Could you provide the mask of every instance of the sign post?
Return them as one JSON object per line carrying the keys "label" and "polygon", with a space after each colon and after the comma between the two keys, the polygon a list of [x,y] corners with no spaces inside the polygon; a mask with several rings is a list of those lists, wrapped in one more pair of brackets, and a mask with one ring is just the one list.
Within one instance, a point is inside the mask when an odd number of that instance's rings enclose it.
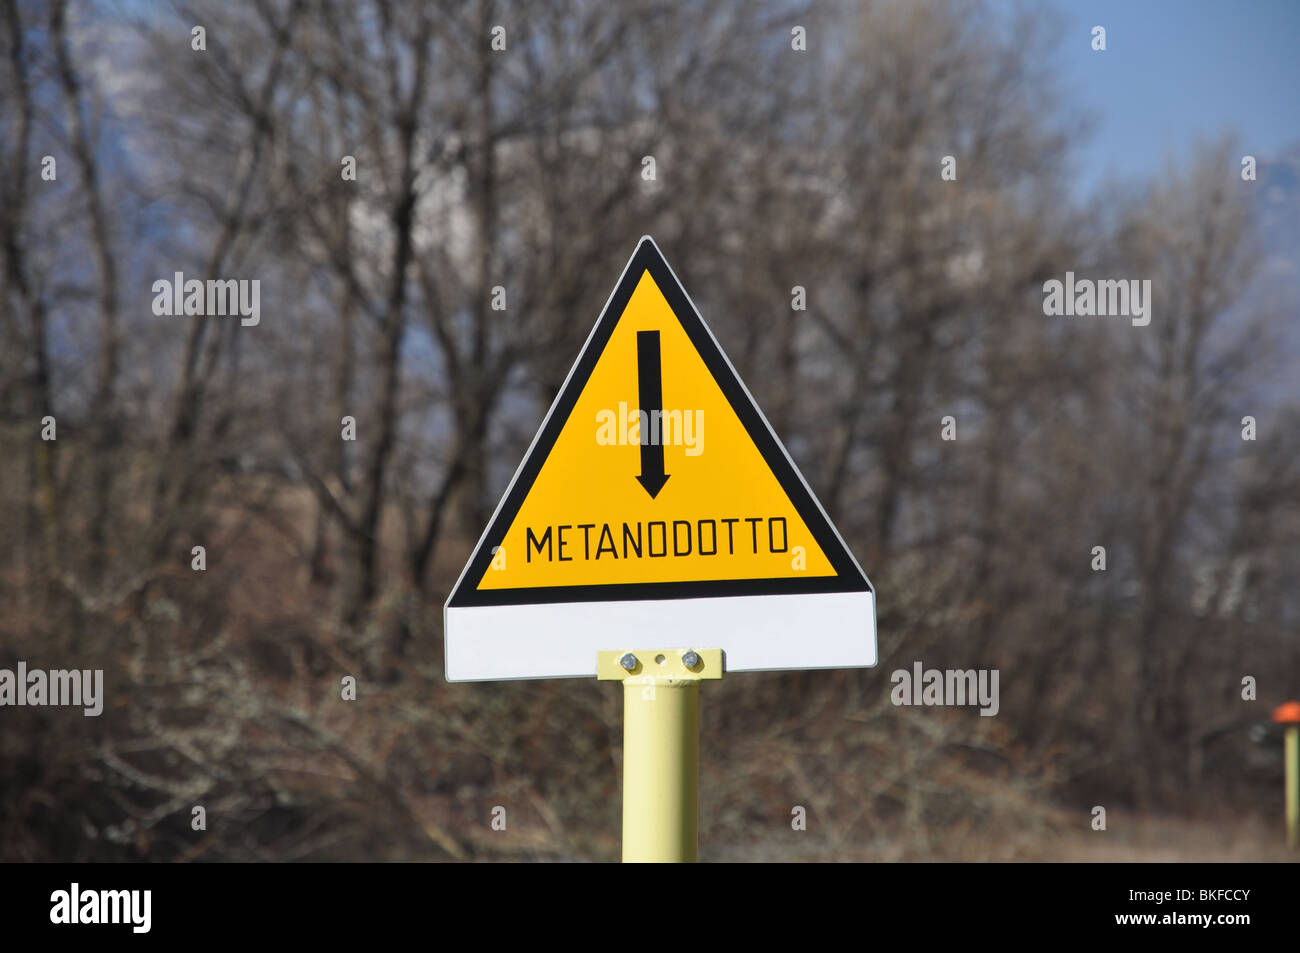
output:
{"label": "sign post", "polygon": [[695,862],[698,854],[699,692],[701,680],[723,677],[721,650],[672,649],[598,653],[598,679],[622,681],[624,692],[623,835],[622,859],[626,862]]}
{"label": "sign post", "polygon": [[864,667],[876,665],[874,589],[651,238],[642,238],[454,587],[443,610],[447,677],[451,681],[592,676],[624,682],[624,860],[695,860],[697,852],[699,682],[739,671]]}
{"label": "sign post", "polygon": [[1287,845],[1289,849],[1295,849],[1300,838],[1300,701],[1290,701],[1276,708],[1273,713],[1273,721],[1285,725],[1284,744],[1285,786],[1284,791]]}

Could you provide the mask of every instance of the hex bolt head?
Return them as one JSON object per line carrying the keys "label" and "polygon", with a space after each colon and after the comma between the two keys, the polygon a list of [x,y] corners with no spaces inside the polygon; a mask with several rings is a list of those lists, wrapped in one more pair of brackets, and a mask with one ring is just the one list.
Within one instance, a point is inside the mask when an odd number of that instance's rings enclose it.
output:
{"label": "hex bolt head", "polygon": [[627,653],[622,656],[619,661],[622,668],[630,672],[636,668],[638,661],[635,655],[631,653]]}
{"label": "hex bolt head", "polygon": [[692,669],[699,665],[700,661],[700,657],[696,651],[688,650],[682,654],[682,663],[687,669]]}

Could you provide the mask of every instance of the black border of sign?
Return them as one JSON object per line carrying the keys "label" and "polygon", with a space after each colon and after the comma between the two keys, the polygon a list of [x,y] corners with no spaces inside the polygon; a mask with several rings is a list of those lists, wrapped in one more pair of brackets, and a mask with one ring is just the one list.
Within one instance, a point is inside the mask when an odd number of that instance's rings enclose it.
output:
{"label": "black border of sign", "polygon": [[[873,591],[870,583],[839,536],[652,239],[648,235],[641,240],[528,453],[446,604],[449,608],[558,603]],[[835,570],[835,576],[655,583],[630,583],[479,590],[475,588],[490,564],[494,548],[503,539],[555,443],[642,276],[648,271],[746,430]]]}

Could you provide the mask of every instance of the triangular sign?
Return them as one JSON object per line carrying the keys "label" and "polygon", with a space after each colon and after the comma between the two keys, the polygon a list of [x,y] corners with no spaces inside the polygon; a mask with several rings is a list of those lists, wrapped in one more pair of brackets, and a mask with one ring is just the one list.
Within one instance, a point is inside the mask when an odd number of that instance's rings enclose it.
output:
{"label": "triangular sign", "polygon": [[875,664],[874,594],[868,581],[654,243],[643,237],[448,600],[446,611],[447,677],[451,680],[595,675],[596,651],[641,644],[725,649],[728,670],[843,667]]}

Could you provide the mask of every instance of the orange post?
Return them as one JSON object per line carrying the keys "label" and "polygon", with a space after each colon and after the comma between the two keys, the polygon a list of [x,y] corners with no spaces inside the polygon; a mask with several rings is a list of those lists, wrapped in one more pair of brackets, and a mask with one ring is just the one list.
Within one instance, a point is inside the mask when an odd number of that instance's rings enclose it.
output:
{"label": "orange post", "polygon": [[1300,701],[1285,702],[1273,711],[1273,720],[1286,726],[1284,738],[1285,783],[1285,809],[1287,844],[1289,849],[1295,849],[1300,838]]}

